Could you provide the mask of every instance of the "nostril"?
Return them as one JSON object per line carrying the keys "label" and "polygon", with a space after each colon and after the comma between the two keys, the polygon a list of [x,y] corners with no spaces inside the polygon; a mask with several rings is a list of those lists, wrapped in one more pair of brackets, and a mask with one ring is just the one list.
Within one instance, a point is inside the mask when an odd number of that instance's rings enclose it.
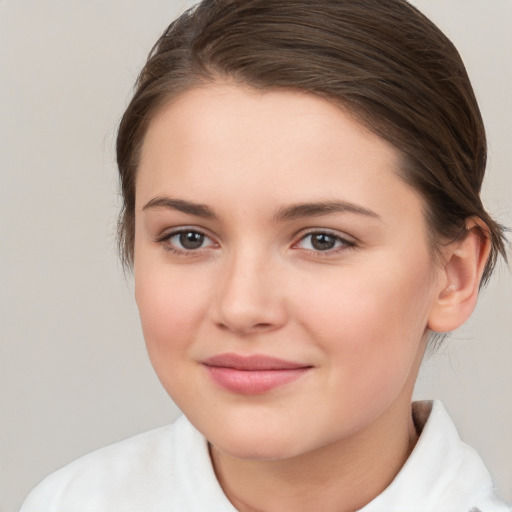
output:
{"label": "nostril", "polygon": [[278,287],[268,287],[262,279],[254,277],[256,273],[242,270],[236,266],[229,266],[229,273],[222,277],[223,281],[212,301],[209,311],[214,324],[221,330],[235,332],[241,335],[266,332],[281,327],[286,321],[286,314],[282,294]]}
{"label": "nostril", "polygon": [[252,325],[237,325],[233,323],[218,322],[217,324],[218,328],[224,331],[230,331],[235,332],[241,334],[250,334],[256,332],[271,330],[275,326],[269,322],[264,322],[256,323]]}
{"label": "nostril", "polygon": [[254,325],[254,329],[266,329],[270,327],[271,327],[272,324],[268,323],[258,323]]}

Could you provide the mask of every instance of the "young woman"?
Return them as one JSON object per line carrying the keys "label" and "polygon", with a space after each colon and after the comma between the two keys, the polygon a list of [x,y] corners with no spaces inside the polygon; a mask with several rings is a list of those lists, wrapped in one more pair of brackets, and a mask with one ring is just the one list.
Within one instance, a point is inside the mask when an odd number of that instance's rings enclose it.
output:
{"label": "young woman", "polygon": [[154,47],[120,125],[117,148],[124,203],[119,229],[123,261],[134,270],[137,302],[150,358],[163,385],[185,415],[175,423],[90,454],[49,476],[27,499],[22,511],[230,511],[499,512],[507,508],[494,494],[492,481],[480,457],[461,441],[441,403],[411,403],[413,388],[426,347],[465,322],[476,304],[479,287],[489,278],[499,254],[505,255],[503,230],[484,210],[479,195],[485,168],[486,146],[483,124],[465,69],[455,48],[433,24],[403,0],[206,0],[171,24]]}

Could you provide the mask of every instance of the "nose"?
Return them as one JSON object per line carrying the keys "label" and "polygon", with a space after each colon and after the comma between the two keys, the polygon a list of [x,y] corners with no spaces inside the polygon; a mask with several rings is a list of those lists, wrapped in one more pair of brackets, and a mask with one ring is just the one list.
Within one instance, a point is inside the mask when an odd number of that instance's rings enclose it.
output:
{"label": "nose", "polygon": [[217,294],[213,306],[214,321],[219,328],[244,336],[277,330],[287,322],[286,302],[283,292],[283,286],[282,273],[279,265],[265,254],[257,254],[253,251],[246,251],[226,261],[224,270],[219,276]]}

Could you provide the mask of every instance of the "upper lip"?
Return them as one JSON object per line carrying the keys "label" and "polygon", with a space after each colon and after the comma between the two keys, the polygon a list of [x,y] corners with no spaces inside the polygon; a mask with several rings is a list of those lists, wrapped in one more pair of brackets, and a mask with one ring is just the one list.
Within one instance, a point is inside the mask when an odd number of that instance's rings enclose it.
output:
{"label": "upper lip", "polygon": [[225,353],[213,356],[203,361],[203,364],[209,366],[230,368],[238,370],[253,371],[276,370],[287,370],[312,367],[311,365],[285,360],[270,356],[258,354],[250,355],[242,355],[231,353]]}

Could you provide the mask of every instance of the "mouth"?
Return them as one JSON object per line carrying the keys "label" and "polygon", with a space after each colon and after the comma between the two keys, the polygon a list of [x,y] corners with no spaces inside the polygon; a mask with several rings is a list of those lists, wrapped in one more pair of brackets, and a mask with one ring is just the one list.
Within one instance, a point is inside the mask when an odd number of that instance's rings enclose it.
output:
{"label": "mouth", "polygon": [[296,380],[303,376],[313,368],[312,366],[263,355],[242,356],[237,354],[228,353],[214,356],[202,362],[212,380],[226,390],[234,393],[250,395],[261,394]]}

